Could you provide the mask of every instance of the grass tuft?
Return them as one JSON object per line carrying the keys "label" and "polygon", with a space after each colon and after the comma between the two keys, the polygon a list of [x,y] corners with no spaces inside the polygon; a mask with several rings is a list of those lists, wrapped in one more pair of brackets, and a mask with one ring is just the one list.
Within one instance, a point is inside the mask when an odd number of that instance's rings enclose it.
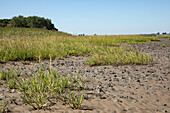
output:
{"label": "grass tuft", "polygon": [[[13,76],[14,71],[4,72],[3,70],[0,74],[3,76],[6,75],[3,80],[6,80],[7,86],[9,86],[11,88],[16,88],[22,93],[22,97],[24,101],[24,103],[26,103],[36,110],[37,109],[43,109],[44,107],[48,107],[51,103],[50,98],[51,98],[55,97],[57,102],[58,99],[69,105],[73,105],[71,106],[75,108],[73,109],[79,109],[82,103],[84,97],[83,94],[79,93],[79,91],[83,91],[85,88],[85,84],[83,80],[79,77],[61,76],[55,71],[51,69],[50,70],[46,70],[42,68],[41,67],[38,73],[36,72],[26,77],[22,77],[14,75]],[[75,93],[73,96],[72,92],[77,92],[75,96]],[[78,96],[76,95],[80,95],[80,99]],[[76,102],[76,105],[73,104]]]}
{"label": "grass tuft", "polygon": [[0,113],[8,113],[9,112],[8,108],[8,104],[9,102],[5,99],[4,94],[4,92],[0,95],[4,97],[2,98],[4,99],[0,100]]}
{"label": "grass tuft", "polygon": [[165,47],[165,44],[160,45],[163,47]]}
{"label": "grass tuft", "polygon": [[141,54],[137,51],[129,51],[125,49],[119,48],[109,49],[111,48],[105,48],[106,52],[107,50],[106,54],[103,50],[98,51],[99,54],[95,54],[91,59],[87,61],[87,64],[92,66],[97,65],[119,65],[134,64],[139,64],[137,65],[145,64],[143,65],[147,64],[155,62],[154,61],[151,57],[151,56],[145,54]]}

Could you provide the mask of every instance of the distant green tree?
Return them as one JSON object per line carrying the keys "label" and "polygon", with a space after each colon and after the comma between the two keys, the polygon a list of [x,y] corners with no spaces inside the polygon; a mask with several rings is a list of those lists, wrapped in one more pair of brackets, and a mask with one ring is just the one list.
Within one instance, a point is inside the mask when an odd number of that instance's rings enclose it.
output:
{"label": "distant green tree", "polygon": [[37,26],[35,27],[42,28],[47,28],[46,25],[46,20],[43,18],[38,17],[37,19],[36,17],[36,22]]}
{"label": "distant green tree", "polygon": [[10,22],[11,26],[14,27],[27,27],[27,25],[26,18],[20,15],[17,17],[13,17]]}
{"label": "distant green tree", "polygon": [[163,33],[162,34],[166,35],[164,34],[168,34],[165,32]]}
{"label": "distant green tree", "polygon": [[53,25],[50,19],[46,19],[46,26],[48,30],[55,30],[56,28],[54,27],[54,23]]}
{"label": "distant green tree", "polygon": [[35,28],[37,26],[36,23],[36,16],[31,16],[26,18],[27,26],[30,27]]}
{"label": "distant green tree", "polygon": [[12,20],[8,19],[4,19],[0,20],[0,27],[4,27],[8,25],[6,24],[11,24],[12,27],[24,27],[39,28],[44,28],[50,30],[57,30],[57,31],[59,30],[55,28],[50,19],[46,19],[43,17],[34,16],[24,17],[20,15],[17,17],[16,16],[11,19]]}
{"label": "distant green tree", "polygon": [[11,19],[0,19],[0,27],[6,27],[9,23]]}
{"label": "distant green tree", "polygon": [[32,16],[26,18],[27,24],[29,27],[38,28],[44,28],[50,30],[56,30],[55,26],[54,28],[54,23],[53,25],[50,19],[46,19],[42,17]]}

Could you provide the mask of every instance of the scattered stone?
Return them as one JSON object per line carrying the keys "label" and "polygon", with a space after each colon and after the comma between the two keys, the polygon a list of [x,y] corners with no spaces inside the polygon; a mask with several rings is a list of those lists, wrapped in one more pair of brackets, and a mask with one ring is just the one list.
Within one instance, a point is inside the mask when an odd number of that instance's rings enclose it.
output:
{"label": "scattered stone", "polygon": [[30,111],[24,111],[24,113],[33,113]]}
{"label": "scattered stone", "polygon": [[13,89],[9,92],[11,93],[15,93],[15,89]]}
{"label": "scattered stone", "polygon": [[119,102],[122,103],[122,101],[118,99],[114,99],[113,101],[115,102]]}
{"label": "scattered stone", "polygon": [[124,111],[128,111],[125,109],[121,110]]}
{"label": "scattered stone", "polygon": [[167,106],[167,104],[163,104],[163,106]]}
{"label": "scattered stone", "polygon": [[165,110],[162,110],[163,113],[167,113],[169,111]]}

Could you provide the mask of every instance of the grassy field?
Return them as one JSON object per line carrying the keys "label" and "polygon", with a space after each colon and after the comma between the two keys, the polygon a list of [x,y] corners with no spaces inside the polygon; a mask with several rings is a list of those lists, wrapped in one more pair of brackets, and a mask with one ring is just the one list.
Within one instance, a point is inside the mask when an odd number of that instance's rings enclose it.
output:
{"label": "grassy field", "polygon": [[39,58],[44,59],[48,59],[50,58],[55,59],[59,59],[71,56],[71,55],[90,56],[91,60],[87,61],[87,64],[92,65],[106,65],[129,64],[146,64],[152,62],[153,60],[149,55],[143,54],[142,54],[137,51],[132,50],[130,47],[123,47],[122,48],[121,43],[141,43],[148,42],[157,41],[157,38],[153,37],[147,37],[136,35],[125,35],[113,36],[109,35],[101,36],[73,36],[70,34],[62,32],[53,31],[42,29],[20,28],[0,28],[0,62],[7,61],[27,61],[38,60]]}
{"label": "grassy field", "polygon": [[8,27],[4,28],[0,27],[0,38],[8,37],[12,38],[13,37],[39,37],[43,36],[41,37],[48,36],[70,36],[72,35],[64,32],[59,32],[58,30],[58,32],[50,30],[45,29],[29,28],[20,28]]}

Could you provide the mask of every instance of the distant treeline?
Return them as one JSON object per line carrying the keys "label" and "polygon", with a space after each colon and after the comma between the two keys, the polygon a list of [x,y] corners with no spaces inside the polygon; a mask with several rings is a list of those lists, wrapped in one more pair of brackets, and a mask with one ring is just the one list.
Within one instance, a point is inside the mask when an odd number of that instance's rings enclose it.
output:
{"label": "distant treeline", "polygon": [[55,28],[50,19],[45,19],[44,17],[32,16],[26,17],[19,15],[18,17],[14,17],[11,19],[0,19],[0,27],[19,27],[34,28],[44,28],[50,30],[57,30],[57,31],[59,30]]}
{"label": "distant treeline", "polygon": [[170,35],[170,31],[169,33],[165,32],[162,33],[162,34],[159,32],[155,33],[149,34],[140,34],[140,35],[148,37],[154,37],[165,36],[165,35],[169,36]]}

